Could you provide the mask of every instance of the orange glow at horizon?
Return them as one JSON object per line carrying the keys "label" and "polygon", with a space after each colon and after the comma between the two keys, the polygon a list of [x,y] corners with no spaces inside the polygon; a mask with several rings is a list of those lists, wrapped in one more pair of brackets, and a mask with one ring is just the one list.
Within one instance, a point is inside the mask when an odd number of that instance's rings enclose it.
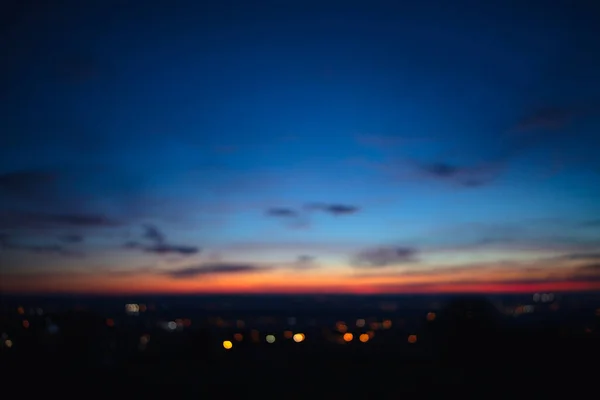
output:
{"label": "orange glow at horizon", "polygon": [[58,293],[105,294],[109,295],[154,293],[159,294],[328,294],[391,294],[414,293],[432,294],[441,293],[524,293],[544,291],[573,291],[600,290],[600,282],[569,279],[565,273],[565,280],[526,282],[533,278],[522,271],[520,278],[525,281],[520,283],[515,271],[508,271],[507,275],[502,276],[496,271],[485,271],[475,270],[470,280],[460,280],[454,275],[447,273],[413,276],[371,276],[359,277],[343,273],[323,273],[312,276],[297,277],[293,274],[281,273],[267,273],[182,279],[173,279],[160,275],[144,274],[120,277],[99,274],[85,273],[63,274],[35,276],[17,275],[4,275],[0,281],[0,290],[9,293]]}

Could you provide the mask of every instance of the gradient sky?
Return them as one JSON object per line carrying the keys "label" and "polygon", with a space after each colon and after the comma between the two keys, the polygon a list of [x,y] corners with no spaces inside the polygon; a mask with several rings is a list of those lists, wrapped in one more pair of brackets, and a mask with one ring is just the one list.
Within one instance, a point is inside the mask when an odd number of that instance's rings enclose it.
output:
{"label": "gradient sky", "polygon": [[334,1],[66,1],[60,6],[41,1],[15,1],[1,9],[0,146],[0,290],[12,292],[249,292],[390,293],[471,291],[494,292],[600,289],[600,80],[599,9],[580,1]]}

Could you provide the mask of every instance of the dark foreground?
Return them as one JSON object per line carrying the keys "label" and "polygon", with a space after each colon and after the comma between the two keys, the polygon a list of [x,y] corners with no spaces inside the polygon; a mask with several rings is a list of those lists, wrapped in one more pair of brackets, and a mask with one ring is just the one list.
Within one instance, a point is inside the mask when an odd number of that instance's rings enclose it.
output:
{"label": "dark foreground", "polygon": [[[567,321],[539,322],[533,325],[514,325],[495,313],[483,300],[464,299],[452,302],[439,312],[436,321],[423,327],[414,343],[409,343],[401,330],[378,334],[377,339],[363,344],[357,340],[342,344],[316,340],[318,331],[308,333],[302,344],[283,339],[271,345],[248,343],[226,351],[220,344],[222,339],[209,329],[200,328],[180,337],[175,347],[157,347],[152,351],[123,350],[108,366],[97,361],[115,350],[98,345],[106,335],[94,327],[95,315],[76,313],[64,320],[61,334],[50,339],[31,330],[19,338],[20,346],[1,351],[3,389],[12,393],[18,390],[26,399],[41,395],[71,398],[132,395],[136,398],[197,398],[202,395],[211,398],[253,397],[278,398],[376,397],[381,398],[459,396],[477,398],[495,398],[588,395],[595,390],[600,352],[597,317],[591,318],[584,329],[574,329]],[[131,327],[113,334],[116,341],[127,342],[129,336],[138,337]],[[68,318],[76,322],[69,328]]]}

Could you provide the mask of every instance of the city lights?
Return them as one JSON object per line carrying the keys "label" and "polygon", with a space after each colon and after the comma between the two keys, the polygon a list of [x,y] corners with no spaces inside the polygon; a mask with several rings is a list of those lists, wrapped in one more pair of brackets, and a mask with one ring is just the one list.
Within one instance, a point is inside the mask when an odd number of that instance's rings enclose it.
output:
{"label": "city lights", "polygon": [[302,333],[297,333],[293,335],[293,340],[297,343],[303,342],[305,339],[305,335]]}

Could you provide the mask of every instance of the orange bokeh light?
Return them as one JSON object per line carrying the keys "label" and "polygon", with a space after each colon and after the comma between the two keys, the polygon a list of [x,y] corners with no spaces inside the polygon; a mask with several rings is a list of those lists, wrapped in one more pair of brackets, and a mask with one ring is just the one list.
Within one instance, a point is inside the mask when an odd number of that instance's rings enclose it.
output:
{"label": "orange bokeh light", "polygon": [[336,329],[341,333],[346,333],[348,329],[347,325],[343,322],[340,321],[336,323]]}
{"label": "orange bokeh light", "polygon": [[343,335],[343,338],[345,342],[349,342],[353,340],[353,334],[348,332]]}

